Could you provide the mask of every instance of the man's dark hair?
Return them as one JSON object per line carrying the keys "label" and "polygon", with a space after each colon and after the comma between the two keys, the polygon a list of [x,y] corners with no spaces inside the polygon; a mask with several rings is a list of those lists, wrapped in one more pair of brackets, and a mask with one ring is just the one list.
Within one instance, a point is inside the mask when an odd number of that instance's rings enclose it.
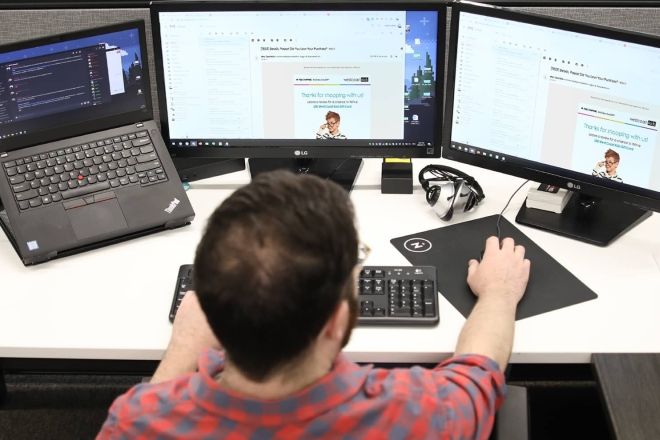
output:
{"label": "man's dark hair", "polygon": [[211,217],[197,249],[194,265],[194,284],[202,308],[213,331],[222,344],[228,358],[251,380],[263,381],[279,368],[305,352],[341,301],[354,291],[351,273],[357,262],[358,237],[354,221],[354,211],[347,192],[335,183],[314,176],[296,175],[282,170],[258,175],[251,183],[237,190],[218,207]]}

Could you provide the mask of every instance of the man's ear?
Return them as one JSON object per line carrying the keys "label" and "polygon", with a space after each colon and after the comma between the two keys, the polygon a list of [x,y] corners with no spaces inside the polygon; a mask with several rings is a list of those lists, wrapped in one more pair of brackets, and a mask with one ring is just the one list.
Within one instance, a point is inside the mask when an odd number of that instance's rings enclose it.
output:
{"label": "man's ear", "polygon": [[[342,339],[347,330],[350,317],[350,307],[346,299],[341,299],[339,303],[323,328],[319,336],[328,337],[332,339],[338,338],[341,343]],[[357,283],[359,278],[359,274],[361,270],[361,266],[356,266],[352,272],[349,282],[353,289],[352,294],[357,296]]]}
{"label": "man's ear", "polygon": [[342,299],[329,318],[322,330],[319,336],[340,342],[342,341],[347,330],[348,322],[350,317],[349,306],[347,300]]}

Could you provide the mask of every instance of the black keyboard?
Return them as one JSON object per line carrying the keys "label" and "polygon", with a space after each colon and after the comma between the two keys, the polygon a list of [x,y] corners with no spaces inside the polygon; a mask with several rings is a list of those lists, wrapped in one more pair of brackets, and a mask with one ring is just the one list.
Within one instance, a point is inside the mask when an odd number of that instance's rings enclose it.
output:
{"label": "black keyboard", "polygon": [[[436,268],[431,266],[396,267],[392,266],[364,266],[360,274],[358,289],[359,314],[358,325],[434,325],[439,322]],[[171,323],[187,290],[193,290],[192,279],[192,265],[182,265],[179,270],[169,317]]]}
{"label": "black keyboard", "polygon": [[[147,131],[143,130],[107,139],[99,139],[88,143],[58,148],[54,150],[9,161],[3,162],[2,167],[8,179],[18,206],[23,211],[54,203],[62,202],[66,209],[73,208],[109,197],[112,193],[98,194],[121,186],[134,185],[149,185],[166,181],[167,178]],[[94,193],[98,195],[99,200],[94,200]]]}

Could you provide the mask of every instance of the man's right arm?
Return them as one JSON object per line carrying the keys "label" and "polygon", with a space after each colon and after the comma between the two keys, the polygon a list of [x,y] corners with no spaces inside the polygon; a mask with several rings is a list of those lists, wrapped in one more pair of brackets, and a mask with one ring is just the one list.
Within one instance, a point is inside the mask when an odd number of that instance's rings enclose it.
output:
{"label": "man's right arm", "polygon": [[486,242],[485,252],[481,262],[474,260],[469,261],[467,282],[478,299],[461,332],[456,348],[455,355],[472,353],[486,356],[494,360],[503,372],[506,367],[512,350],[516,307],[523,295],[529,278],[530,264],[529,260],[524,258],[525,249],[521,246],[516,246],[512,238],[504,238],[501,248],[497,237],[490,237]]}
{"label": "man's right arm", "polygon": [[189,291],[182,300],[174,321],[170,341],[163,357],[150,381],[152,384],[170,380],[187,373],[196,371],[198,357],[209,348],[221,349],[220,344],[211,329],[204,314],[194,291]]}

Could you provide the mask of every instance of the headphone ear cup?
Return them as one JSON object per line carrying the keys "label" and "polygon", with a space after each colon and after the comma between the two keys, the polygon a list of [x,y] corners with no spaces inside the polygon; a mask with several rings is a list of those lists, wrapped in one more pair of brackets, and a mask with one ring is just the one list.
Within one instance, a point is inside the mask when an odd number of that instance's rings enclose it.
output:
{"label": "headphone ear cup", "polygon": [[439,194],[439,187],[436,185],[432,185],[427,189],[426,194],[426,199],[428,203],[432,208],[437,202]]}
{"label": "headphone ear cup", "polygon": [[443,220],[450,220],[453,214],[453,207],[455,192],[455,186],[453,182],[449,181],[444,181],[434,186],[436,195],[435,196],[435,202],[432,206],[436,214]]}
{"label": "headphone ear cup", "polygon": [[468,196],[464,210],[465,212],[469,211],[475,207],[476,205],[476,201],[477,199],[475,195],[471,190]]}
{"label": "headphone ear cup", "polygon": [[447,221],[451,220],[452,216],[453,218],[454,207],[450,205],[449,209],[444,216],[441,216],[441,219]]}
{"label": "headphone ear cup", "polygon": [[460,179],[455,182],[455,195],[453,205],[453,209],[461,211],[467,211],[466,207],[469,202],[469,197],[472,193],[469,187],[465,181]]}
{"label": "headphone ear cup", "polygon": [[466,204],[465,211],[469,211],[476,207],[480,202],[483,198],[483,195],[478,188],[472,185],[468,185],[467,189],[470,191],[469,198]]}

